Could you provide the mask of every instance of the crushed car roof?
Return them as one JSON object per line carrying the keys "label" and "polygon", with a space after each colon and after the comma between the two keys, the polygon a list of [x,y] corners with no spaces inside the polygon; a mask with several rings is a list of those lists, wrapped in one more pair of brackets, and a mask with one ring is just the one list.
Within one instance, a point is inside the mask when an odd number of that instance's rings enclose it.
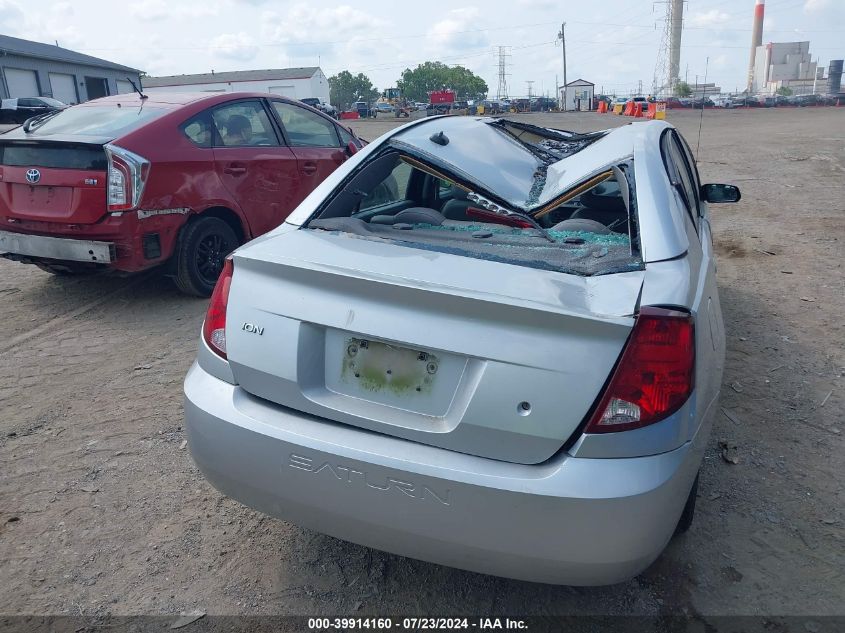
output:
{"label": "crushed car roof", "polygon": [[611,130],[583,134],[539,127],[503,119],[464,117],[439,117],[420,124],[404,128],[390,138],[389,144],[397,149],[416,154],[434,165],[440,164],[451,172],[495,195],[511,206],[529,212],[542,207],[580,182],[613,164],[633,156],[636,132],[635,126],[625,126]]}

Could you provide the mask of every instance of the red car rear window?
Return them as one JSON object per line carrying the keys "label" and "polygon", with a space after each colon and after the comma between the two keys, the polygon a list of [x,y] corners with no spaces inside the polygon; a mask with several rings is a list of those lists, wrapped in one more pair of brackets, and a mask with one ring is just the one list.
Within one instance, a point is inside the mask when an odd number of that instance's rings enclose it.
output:
{"label": "red car rear window", "polygon": [[101,137],[106,136],[116,137],[129,132],[167,113],[169,109],[145,106],[137,107],[118,107],[114,105],[104,106],[71,107],[59,113],[33,129],[32,134],[37,135],[58,135],[63,134]]}

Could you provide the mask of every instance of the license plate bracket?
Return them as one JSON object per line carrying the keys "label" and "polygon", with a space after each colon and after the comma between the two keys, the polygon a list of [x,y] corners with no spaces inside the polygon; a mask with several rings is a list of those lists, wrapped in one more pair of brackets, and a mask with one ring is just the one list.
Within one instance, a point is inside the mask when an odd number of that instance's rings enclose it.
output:
{"label": "license plate bracket", "polygon": [[347,337],[341,371],[342,381],[360,386],[363,390],[374,393],[389,392],[396,395],[425,394],[431,393],[439,370],[440,361],[436,355],[423,351],[357,337]]}

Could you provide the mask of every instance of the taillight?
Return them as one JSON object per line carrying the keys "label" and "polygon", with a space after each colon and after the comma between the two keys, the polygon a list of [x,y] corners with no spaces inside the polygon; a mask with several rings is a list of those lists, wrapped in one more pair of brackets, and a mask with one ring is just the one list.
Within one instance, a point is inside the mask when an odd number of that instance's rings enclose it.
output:
{"label": "taillight", "polygon": [[592,419],[585,428],[585,433],[602,433],[622,431],[646,426],[664,419],[679,409],[691,395],[694,384],[695,349],[694,323],[691,315],[676,311],[653,307],[642,307],[626,347]]}
{"label": "taillight", "polygon": [[104,146],[108,162],[107,183],[107,205],[108,211],[121,211],[133,209],[139,205],[143,191],[150,169],[150,162],[141,156],[115,145],[108,144]]}
{"label": "taillight", "polygon": [[203,326],[203,338],[210,348],[222,358],[227,358],[225,326],[226,326],[226,312],[231,281],[233,273],[233,262],[231,258],[227,258],[224,262],[223,268],[214,288]]}

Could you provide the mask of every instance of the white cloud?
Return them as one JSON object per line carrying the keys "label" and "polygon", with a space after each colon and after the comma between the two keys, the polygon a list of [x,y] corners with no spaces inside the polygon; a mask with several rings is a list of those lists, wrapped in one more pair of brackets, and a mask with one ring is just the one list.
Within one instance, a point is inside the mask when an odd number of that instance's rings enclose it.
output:
{"label": "white cloud", "polygon": [[210,45],[214,56],[225,59],[245,62],[253,59],[257,56],[260,49],[254,42],[252,38],[242,31],[237,33],[226,33],[219,35],[212,40]]}
{"label": "white cloud", "polygon": [[688,24],[693,27],[706,27],[721,26],[731,22],[731,16],[725,12],[717,9],[712,9],[705,12],[697,12],[692,14],[688,20]]}
{"label": "white cloud", "polygon": [[[360,62],[373,63],[374,56],[366,54],[366,49],[373,52],[370,42],[361,42],[361,46],[355,44],[355,40],[369,40],[380,35],[389,36],[388,23],[383,19],[347,5],[323,9],[300,4],[290,8],[283,14],[265,10],[260,19],[262,41],[271,44],[279,44],[286,64],[317,63],[317,57],[336,57],[347,67]],[[375,58],[380,58],[386,47],[380,43]],[[292,30],[291,25],[297,25]]]}
{"label": "white cloud", "polygon": [[9,0],[0,0],[0,24],[4,25],[4,31],[16,24],[22,22],[24,18],[24,14],[19,5]]}
{"label": "white cloud", "polygon": [[558,6],[558,4],[553,0],[517,0],[517,4],[531,10],[537,9],[545,11],[550,10]]}
{"label": "white cloud", "polygon": [[485,32],[477,31],[480,13],[479,9],[475,7],[464,7],[449,11],[446,18],[434,24],[429,31],[429,40],[432,50],[449,51],[463,51],[469,49],[477,49],[489,45],[490,41],[488,36]]}
{"label": "white cloud", "polygon": [[194,18],[214,16],[218,13],[217,7],[212,4],[186,3],[182,0],[178,3],[169,3],[164,0],[141,0],[129,5],[129,11],[132,16],[143,21],[176,21],[187,18]]}
{"label": "white cloud", "polygon": [[804,11],[809,14],[819,13],[822,12],[831,6],[831,0],[806,0],[804,6]]}

